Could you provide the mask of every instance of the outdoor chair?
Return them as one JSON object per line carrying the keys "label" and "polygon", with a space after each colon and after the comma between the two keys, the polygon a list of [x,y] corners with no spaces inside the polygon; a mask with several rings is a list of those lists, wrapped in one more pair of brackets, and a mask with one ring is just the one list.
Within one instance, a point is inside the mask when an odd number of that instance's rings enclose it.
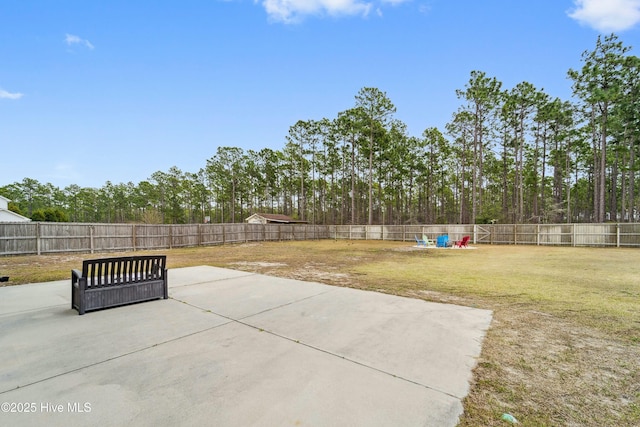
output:
{"label": "outdoor chair", "polygon": [[422,240],[425,242],[425,246],[436,246],[436,245],[435,241],[429,239],[428,236],[427,236],[423,234],[422,236]]}
{"label": "outdoor chair", "polygon": [[470,236],[465,236],[460,240],[455,242],[455,247],[462,248],[467,248],[468,246],[468,242],[470,238]]}
{"label": "outdoor chair", "polygon": [[417,245],[418,247],[422,246],[427,247],[427,242],[423,239],[419,239],[417,235],[414,235],[415,241],[416,239]]}
{"label": "outdoor chair", "polygon": [[448,247],[449,243],[449,239],[448,235],[442,235],[437,237],[437,241],[436,246],[440,248],[444,248]]}

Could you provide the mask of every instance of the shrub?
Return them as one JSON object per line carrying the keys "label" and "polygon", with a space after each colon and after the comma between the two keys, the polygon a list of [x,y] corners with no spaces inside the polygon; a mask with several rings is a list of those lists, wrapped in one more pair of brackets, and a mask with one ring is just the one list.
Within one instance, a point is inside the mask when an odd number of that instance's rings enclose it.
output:
{"label": "shrub", "polygon": [[48,222],[69,222],[69,217],[65,212],[59,208],[55,208],[49,207],[50,208],[39,209],[33,212],[31,218],[33,221]]}

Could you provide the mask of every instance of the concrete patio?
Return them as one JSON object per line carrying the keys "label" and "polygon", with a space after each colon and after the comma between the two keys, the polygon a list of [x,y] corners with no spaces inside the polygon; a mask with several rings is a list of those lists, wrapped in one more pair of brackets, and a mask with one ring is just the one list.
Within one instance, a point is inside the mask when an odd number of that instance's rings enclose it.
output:
{"label": "concrete patio", "polygon": [[170,298],[79,315],[70,308],[70,280],[0,288],[0,425],[23,426],[57,426],[80,425],[119,426],[455,426],[462,411],[462,400],[468,392],[472,371],[491,320],[491,311],[423,301],[383,294],[286,279],[206,266],[169,270]]}

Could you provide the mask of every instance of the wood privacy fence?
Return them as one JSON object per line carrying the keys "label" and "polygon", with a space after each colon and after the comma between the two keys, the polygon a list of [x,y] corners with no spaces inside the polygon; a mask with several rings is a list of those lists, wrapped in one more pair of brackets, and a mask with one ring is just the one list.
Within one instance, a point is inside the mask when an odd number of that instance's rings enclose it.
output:
{"label": "wood privacy fence", "polygon": [[415,242],[415,236],[427,235],[431,239],[444,234],[449,235],[450,240],[458,240],[469,234],[472,244],[500,244],[617,247],[640,247],[640,223],[576,224],[543,224],[537,225],[521,224],[468,225],[337,225],[275,224],[200,224],[176,225],[59,223],[31,222],[17,223],[0,223],[0,256],[34,254],[111,252],[177,248],[263,241],[309,240],[320,239],[385,240]]}

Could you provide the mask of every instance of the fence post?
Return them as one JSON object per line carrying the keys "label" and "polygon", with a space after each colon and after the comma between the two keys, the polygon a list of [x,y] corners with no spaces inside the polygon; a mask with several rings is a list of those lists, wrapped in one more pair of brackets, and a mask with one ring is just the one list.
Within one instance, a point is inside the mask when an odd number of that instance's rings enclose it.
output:
{"label": "fence post", "polygon": [[536,229],[536,245],[539,246],[540,244],[540,226],[541,225],[537,224]]}
{"label": "fence post", "polygon": [[571,223],[572,231],[572,246],[575,247],[576,245],[576,225],[574,222],[572,225]]}
{"label": "fence post", "polygon": [[41,237],[40,222],[37,222],[36,225],[36,249],[37,255],[41,255]]}
{"label": "fence post", "polygon": [[620,246],[620,223],[616,223],[616,247],[619,248]]}
{"label": "fence post", "polygon": [[132,248],[135,253],[136,250],[136,225],[134,224],[132,224]]}
{"label": "fence post", "polygon": [[94,252],[94,226],[92,225],[89,226],[90,244],[90,253],[93,254]]}

